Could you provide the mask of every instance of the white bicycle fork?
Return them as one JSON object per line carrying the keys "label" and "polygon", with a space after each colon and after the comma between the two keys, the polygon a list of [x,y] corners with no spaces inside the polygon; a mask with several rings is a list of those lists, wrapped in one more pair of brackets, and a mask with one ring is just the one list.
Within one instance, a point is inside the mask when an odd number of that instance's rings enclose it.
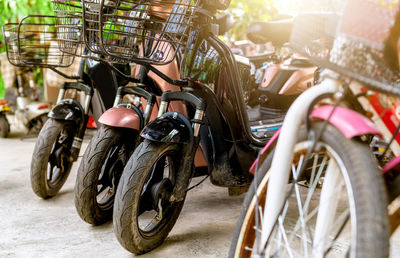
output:
{"label": "white bicycle fork", "polygon": [[263,215],[263,230],[260,241],[257,245],[258,248],[263,248],[265,245],[267,240],[273,229],[275,223],[280,213],[280,209],[284,204],[286,193],[286,187],[289,178],[293,156],[294,148],[297,140],[298,132],[309,107],[315,99],[322,95],[337,92],[340,88],[341,84],[336,80],[327,78],[319,84],[309,89],[300,95],[291,106],[288,111],[285,118],[276,147],[271,166],[269,182],[268,183],[267,193],[265,207],[265,211]]}

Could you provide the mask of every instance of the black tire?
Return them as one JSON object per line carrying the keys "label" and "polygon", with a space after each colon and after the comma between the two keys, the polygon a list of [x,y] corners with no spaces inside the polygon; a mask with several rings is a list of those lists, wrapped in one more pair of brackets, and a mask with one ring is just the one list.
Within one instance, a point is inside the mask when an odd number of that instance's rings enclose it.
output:
{"label": "black tire", "polygon": [[[332,148],[339,156],[348,172],[347,177],[349,180],[354,198],[355,208],[356,229],[355,248],[349,247],[354,250],[355,257],[388,257],[389,231],[389,226],[387,210],[387,199],[383,179],[377,166],[376,161],[367,145],[352,139],[345,138],[337,129],[329,124],[323,133],[320,141]],[[258,197],[255,196],[256,189],[254,181],[251,186],[244,201],[234,234],[228,257],[250,257],[252,253],[244,248],[247,247],[252,248],[255,240],[255,204],[257,199],[259,207],[263,206],[265,201],[267,182],[268,180],[266,176],[271,164],[273,154],[270,154],[264,163],[260,166],[257,184]],[[307,141],[307,135],[303,127],[298,142]],[[314,123],[313,128],[317,130],[321,127],[321,123]],[[283,254],[275,253],[278,256]],[[269,212],[266,208],[265,212]]]}
{"label": "black tire", "polygon": [[10,130],[10,125],[5,115],[1,114],[0,115],[0,137],[5,138],[7,138]]}
{"label": "black tire", "polygon": [[75,207],[80,217],[89,224],[98,225],[111,220],[115,193],[118,183],[131,152],[134,148],[138,134],[139,132],[123,128],[115,128],[102,125],[92,138],[84,154],[78,170],[74,193],[75,199]]}
{"label": "black tire", "polygon": [[50,118],[49,118],[40,132],[33,153],[31,164],[31,171],[30,175],[32,188],[36,195],[44,199],[52,197],[56,195],[66,181],[73,163],[72,159],[70,154],[74,137],[76,131],[76,127],[74,123],[70,121],[60,121]]}
{"label": "black tire", "polygon": [[[118,240],[125,249],[135,254],[142,254],[150,251],[162,244],[174,225],[181,211],[184,201],[171,203],[169,201],[169,195],[159,199],[163,206],[162,218],[158,223],[154,225],[150,223],[145,228],[150,230],[141,229],[140,226],[140,216],[147,216],[147,213],[153,213],[158,209],[154,203],[154,198],[149,196],[151,191],[157,183],[172,181],[169,190],[169,194],[175,182],[175,175],[182,158],[181,156],[180,145],[175,144],[155,143],[145,140],[137,148],[129,160],[125,168],[118,187],[114,207],[114,215],[113,219],[114,231]],[[171,168],[170,172],[166,178],[164,178],[166,164]],[[166,163],[164,157],[169,157]],[[160,172],[159,168],[163,168],[162,172]]]}

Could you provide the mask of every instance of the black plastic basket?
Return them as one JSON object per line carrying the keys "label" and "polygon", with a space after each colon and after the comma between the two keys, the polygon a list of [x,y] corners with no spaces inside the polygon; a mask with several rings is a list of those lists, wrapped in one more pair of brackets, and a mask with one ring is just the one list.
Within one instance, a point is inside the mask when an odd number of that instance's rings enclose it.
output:
{"label": "black plastic basket", "polygon": [[[387,54],[388,48],[388,38],[393,36],[391,29],[397,18],[400,4],[395,1],[393,4],[383,5],[382,1],[368,0],[347,0],[342,3],[339,8],[333,12],[307,13],[300,14],[295,18],[293,30],[291,37],[291,46],[297,51],[305,55],[318,65],[338,72],[343,75],[355,79],[376,90],[400,96],[399,71],[398,66],[393,64]],[[393,49],[391,56],[397,56],[397,49]]]}
{"label": "black plastic basket", "polygon": [[131,62],[162,65],[171,62],[175,57],[178,51],[184,51],[187,45],[187,39],[192,27],[192,20],[198,4],[198,0],[151,0],[147,1],[127,0],[84,0],[84,20],[85,42],[91,51],[98,52],[113,59],[127,62]]}
{"label": "black plastic basket", "polygon": [[22,67],[31,66],[35,66],[48,68],[63,67],[68,67],[74,62],[74,55],[60,51],[58,43],[57,36],[59,33],[56,28],[56,16],[29,15],[22,19],[20,23],[13,23],[7,24],[2,27],[8,59],[11,64]]}

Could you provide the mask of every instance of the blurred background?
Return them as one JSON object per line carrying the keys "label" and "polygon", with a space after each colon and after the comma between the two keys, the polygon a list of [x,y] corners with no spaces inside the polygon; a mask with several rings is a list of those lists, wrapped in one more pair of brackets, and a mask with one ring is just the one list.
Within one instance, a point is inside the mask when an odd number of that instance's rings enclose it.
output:
{"label": "blurred background", "polygon": [[[242,42],[246,40],[246,32],[249,25],[252,21],[259,20],[268,20],[275,19],[283,14],[293,14],[300,10],[313,10],[317,5],[319,9],[328,9],[337,2],[342,0],[232,0],[228,11],[234,15],[235,21],[235,27],[222,37],[230,43]],[[53,14],[51,0],[2,0],[0,3],[0,25],[10,22],[18,22],[20,19],[29,14]],[[43,75],[41,69],[35,70],[35,78],[37,85],[43,85]],[[0,98],[4,98],[4,82],[0,72]],[[0,53],[4,53],[3,37],[1,33],[0,38]],[[5,58],[0,59],[5,61]]]}

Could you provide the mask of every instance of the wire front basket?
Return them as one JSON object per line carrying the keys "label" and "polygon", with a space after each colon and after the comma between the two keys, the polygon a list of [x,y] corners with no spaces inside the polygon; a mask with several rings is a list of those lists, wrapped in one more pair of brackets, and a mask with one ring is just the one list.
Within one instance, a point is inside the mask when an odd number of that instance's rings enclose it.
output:
{"label": "wire front basket", "polygon": [[56,17],[52,16],[32,15],[22,19],[20,23],[13,23],[7,24],[2,27],[8,59],[10,63],[16,66],[35,66],[51,68],[58,67],[68,67],[74,62],[74,55],[59,51],[57,36],[60,32],[57,32],[56,27]]}
{"label": "wire front basket", "polygon": [[83,11],[85,38],[85,42],[91,51],[98,52],[115,60],[162,65],[171,62],[175,57],[178,51],[184,51],[187,45],[188,36],[192,28],[192,22],[197,6],[198,0],[151,0],[144,2],[133,0],[85,0]]}
{"label": "wire front basket", "polygon": [[100,31],[100,24],[101,26],[100,17],[100,8],[101,0],[84,0],[82,2],[83,28],[84,32],[83,37],[86,47],[93,53],[102,55],[107,53],[102,50],[100,40],[101,40]]}
{"label": "wire front basket", "polygon": [[65,53],[80,56],[82,53],[83,40],[82,37],[82,5],[81,0],[52,0],[54,13],[56,17],[57,38],[60,50]]}
{"label": "wire front basket", "polygon": [[[400,95],[399,73],[397,53],[397,42],[395,48],[390,49],[388,43],[391,37],[396,37],[396,43],[399,35],[393,35],[392,27],[398,17],[399,4],[395,1],[363,0],[348,0],[337,6],[339,8],[329,13],[325,12],[317,13],[304,13],[295,18],[293,30],[291,37],[291,46],[297,51],[307,56],[316,64],[336,71],[341,74],[360,81],[370,87],[388,93]],[[382,4],[386,2],[393,2],[393,3]]]}

